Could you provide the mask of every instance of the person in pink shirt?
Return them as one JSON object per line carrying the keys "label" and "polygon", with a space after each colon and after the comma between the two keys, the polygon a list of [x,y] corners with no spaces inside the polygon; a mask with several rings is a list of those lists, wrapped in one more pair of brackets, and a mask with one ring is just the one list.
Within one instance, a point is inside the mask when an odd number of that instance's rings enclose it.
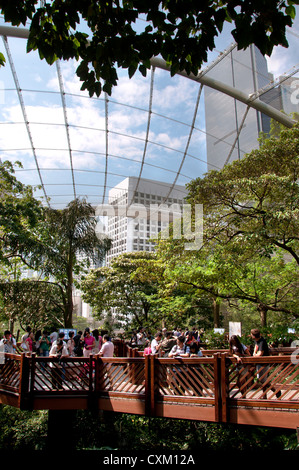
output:
{"label": "person in pink shirt", "polygon": [[84,357],[89,357],[93,352],[93,350],[95,346],[95,339],[90,333],[90,332],[89,328],[86,328],[84,334],[84,346],[83,353]]}
{"label": "person in pink shirt", "polygon": [[25,342],[28,345],[29,353],[32,354],[33,348],[34,335],[33,332],[31,332],[26,339]]}

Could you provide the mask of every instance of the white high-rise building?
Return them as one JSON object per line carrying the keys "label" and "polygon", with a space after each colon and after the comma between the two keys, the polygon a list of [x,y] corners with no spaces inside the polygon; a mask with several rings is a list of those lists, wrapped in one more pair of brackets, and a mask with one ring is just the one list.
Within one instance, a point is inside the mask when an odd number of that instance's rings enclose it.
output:
{"label": "white high-rise building", "polygon": [[[136,177],[128,177],[109,191],[109,198],[108,203],[115,209],[115,214],[108,217],[108,225],[106,233],[108,237],[112,239],[112,247],[107,255],[106,259],[107,265],[112,258],[124,252],[143,251],[153,251],[155,244],[150,240],[154,237],[162,230],[166,229],[171,221],[172,208],[179,212],[187,194],[185,187],[146,179],[139,179]],[[166,209],[167,217],[161,217],[161,204]]]}

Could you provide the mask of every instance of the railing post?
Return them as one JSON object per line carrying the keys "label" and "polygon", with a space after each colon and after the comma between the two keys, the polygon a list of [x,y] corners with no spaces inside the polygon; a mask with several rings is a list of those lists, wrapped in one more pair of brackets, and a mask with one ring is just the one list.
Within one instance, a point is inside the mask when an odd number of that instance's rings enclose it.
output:
{"label": "railing post", "polygon": [[225,423],[229,421],[228,396],[228,376],[226,364],[226,360],[228,355],[227,353],[222,353],[221,356],[221,378],[220,382],[221,384],[221,421]]}
{"label": "railing post", "polygon": [[34,391],[35,374],[36,370],[36,354],[34,351],[31,356],[31,366],[30,383],[30,394],[33,395]]}
{"label": "railing post", "polygon": [[215,353],[213,357],[214,359],[214,379],[215,401],[215,422],[221,422],[221,368],[220,357],[219,353]]}
{"label": "railing post", "polygon": [[92,394],[93,388],[93,363],[94,357],[92,353],[89,357],[89,394]]}
{"label": "railing post", "polygon": [[145,415],[147,416],[151,416],[151,368],[150,357],[151,356],[147,355],[144,358],[144,362],[145,372],[144,370],[145,378]]}
{"label": "railing post", "polygon": [[99,365],[100,361],[99,360],[100,356],[99,355],[95,355],[94,360],[95,367],[94,382],[94,391],[97,393],[99,390]]}
{"label": "railing post", "polygon": [[21,353],[20,370],[19,394],[18,407],[22,410],[28,409],[28,405],[29,383],[29,360],[26,356],[25,352]]}
{"label": "railing post", "polygon": [[150,416],[155,416],[155,355],[151,355],[149,356],[150,360]]}
{"label": "railing post", "polygon": [[89,378],[88,399],[88,408],[92,410],[98,409],[97,408],[97,391],[98,385],[97,387],[98,373],[95,371],[97,370],[98,356],[94,357],[92,353],[89,357]]}

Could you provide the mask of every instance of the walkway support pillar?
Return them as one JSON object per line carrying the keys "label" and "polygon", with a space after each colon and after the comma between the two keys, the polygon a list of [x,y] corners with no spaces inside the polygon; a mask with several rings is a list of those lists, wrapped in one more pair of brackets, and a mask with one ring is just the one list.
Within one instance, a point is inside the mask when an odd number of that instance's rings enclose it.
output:
{"label": "walkway support pillar", "polygon": [[48,410],[48,421],[47,444],[47,450],[51,451],[55,450],[55,452],[61,450],[65,456],[65,451],[76,450],[75,428],[76,416],[76,410]]}

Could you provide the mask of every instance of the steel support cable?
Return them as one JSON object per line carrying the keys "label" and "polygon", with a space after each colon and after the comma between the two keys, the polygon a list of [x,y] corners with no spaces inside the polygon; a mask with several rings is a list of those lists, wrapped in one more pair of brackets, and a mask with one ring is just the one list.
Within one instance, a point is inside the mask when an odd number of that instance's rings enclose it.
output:
{"label": "steel support cable", "polygon": [[[151,114],[162,118],[166,120],[180,124],[189,128],[190,125],[187,123],[171,117],[156,112],[152,110]],[[109,98],[109,102],[124,107],[133,109],[144,112],[148,112],[148,110],[142,108],[117,101],[110,99]],[[73,93],[69,93],[65,92],[65,96],[82,98],[90,100],[104,100],[101,98],[95,97],[97,98],[82,95]],[[47,90],[23,89],[23,92],[45,93],[48,94],[57,94],[61,92],[51,90]],[[208,133],[204,130],[196,127],[194,129],[200,132],[213,138],[216,138],[216,136],[210,133]],[[94,130],[96,129],[88,127],[80,126],[73,126],[76,127],[90,130]],[[190,155],[191,157],[203,162],[206,163],[206,161],[197,157]],[[15,89],[7,89],[6,87],[5,91],[15,91]],[[217,140],[227,143],[223,138]],[[220,169],[220,167],[215,166],[216,169]],[[5,123],[0,122],[0,125]],[[114,132],[110,130],[109,133]],[[210,70],[208,70],[204,73],[206,73]],[[13,121],[11,124],[15,124]],[[53,125],[57,125],[55,124],[51,123]]]}
{"label": "steel support cable", "polygon": [[133,202],[138,189],[145,162],[146,155],[148,142],[149,142],[149,134],[151,121],[152,111],[153,91],[154,87],[154,83],[155,67],[151,67],[151,75],[150,90],[149,105],[148,114],[147,127],[143,153],[138,179],[132,195],[131,201],[128,203],[127,210],[129,209]]}
{"label": "steel support cable", "polygon": [[[189,74],[185,71],[177,72],[178,76],[179,75],[200,83],[234,98],[239,101],[267,115],[284,125],[288,128],[292,128],[295,123],[295,121],[287,115],[262,101],[257,99],[252,101],[251,96],[238,89],[205,75],[204,76]],[[151,64],[164,70],[170,71],[170,68],[164,59],[156,57],[151,59]]]}
{"label": "steel support cable", "polygon": [[[169,168],[167,168],[157,165],[151,163],[145,162],[144,165],[171,173],[176,173],[176,171]],[[81,153],[95,155],[102,155],[100,156],[106,155],[102,152],[88,151],[83,150],[79,150],[73,149],[73,153]],[[74,171],[78,172],[82,172],[99,173],[104,174],[104,171],[96,170],[91,170],[74,168]],[[110,154],[110,158],[114,158],[132,162],[132,159],[125,157],[117,155]],[[28,148],[19,148],[15,149],[6,149],[4,150],[0,149],[0,151],[6,152],[13,151],[27,151],[32,149]],[[66,149],[56,149],[54,148],[50,150],[47,148],[36,148],[36,150],[45,151],[66,151]],[[52,171],[66,171],[66,168],[43,168],[43,170]],[[16,171],[37,171],[30,168],[26,169],[16,169]],[[114,173],[110,171],[109,175],[122,176],[127,177],[127,176]],[[182,176],[186,178],[191,180],[192,177],[181,173]]]}
{"label": "steel support cable", "polygon": [[243,129],[245,122],[247,116],[250,109],[250,106],[248,105],[245,112],[241,122],[235,139],[231,147],[231,149],[225,162],[223,166],[226,166],[228,163],[230,159],[234,149],[238,140],[242,129]]}
{"label": "steel support cable", "polygon": [[201,71],[199,71],[198,76],[198,77],[202,77],[203,76],[209,72],[217,65],[228,55],[237,47],[237,43],[232,43],[227,49],[223,51],[219,51],[219,54],[217,58],[208,65]]}
{"label": "steel support cable", "polygon": [[[179,120],[156,112],[152,110],[151,114],[162,118],[166,120],[180,124],[189,128],[190,125],[184,122]],[[140,111],[149,112],[145,109],[119,102],[109,99],[109,102],[125,107],[135,109]],[[56,94],[60,94],[60,92],[54,91],[23,89],[23,92],[48,93]],[[65,93],[65,96],[77,97],[89,99],[94,99],[101,100],[101,98],[91,98],[88,96],[84,96],[71,93]],[[216,139],[216,136],[200,128],[194,127],[194,129],[206,135]],[[104,132],[104,129],[97,129],[85,126],[69,125],[71,127],[80,128],[88,130],[99,130]],[[206,160],[204,160],[189,154],[188,156],[197,160],[206,164]],[[224,138],[218,138],[218,141],[230,145]],[[60,125],[56,123],[34,123],[39,125],[43,124],[52,125]],[[216,165],[210,164],[212,166],[216,169],[222,169]],[[127,134],[122,134],[122,136],[135,138]],[[153,142],[149,142],[155,145],[159,145],[160,144]],[[9,124],[17,124],[17,122],[12,122]],[[247,153],[241,149],[240,149],[240,152]],[[0,122],[0,125],[8,123]],[[108,132],[112,133],[115,132],[111,130]],[[15,91],[15,89],[12,89],[8,91]],[[73,152],[75,151],[73,148]]]}
{"label": "steel support cable", "polygon": [[[183,157],[178,171],[175,179],[169,191],[163,201],[163,204],[170,195],[177,181],[186,158],[192,135],[195,128],[195,123],[197,115],[201,95],[203,88],[203,84],[201,83],[197,98],[197,100],[194,114],[187,143]],[[233,43],[230,47],[221,54],[209,65],[206,68],[199,72],[198,77],[201,78],[209,72],[237,47],[237,43]]]}
{"label": "steel support cable", "polygon": [[179,177],[184,163],[187,155],[188,155],[188,150],[191,140],[197,115],[203,86],[201,83],[198,93],[197,99],[193,116],[193,118],[188,138],[183,157],[181,161],[180,165],[175,178],[167,194],[163,200],[162,204],[167,200],[171,193]]}
{"label": "steel support cable", "polygon": [[22,112],[26,129],[30,143],[35,162],[39,177],[43,192],[47,203],[50,208],[49,199],[46,192],[37,157],[30,128],[26,110],[22,94],[22,91],[20,87],[17,75],[12,56],[10,50],[7,38],[6,36],[3,36],[3,41],[6,51],[12,73],[14,82]]}
{"label": "steel support cable", "polygon": [[108,135],[109,131],[108,126],[108,96],[106,92],[105,95],[105,150],[106,148],[105,155],[105,167],[104,186],[102,201],[102,204],[104,204],[106,193],[107,182],[108,164],[108,155],[109,157],[108,146],[109,140]]}
{"label": "steel support cable", "polygon": [[[201,84],[197,99],[195,112],[192,123],[186,148],[178,171],[176,175],[175,179],[168,193],[164,199],[162,203],[164,203],[167,199],[171,193],[177,181],[184,163],[190,143],[192,134],[195,127],[195,122],[197,114],[200,99],[203,87]],[[129,207],[134,199],[136,192],[138,188],[143,168],[146,151],[146,148],[148,143],[148,139],[152,109],[153,88],[154,82],[154,74],[155,68],[154,65],[151,69],[152,71],[151,82],[150,97],[149,114],[148,125],[142,164],[138,180]],[[238,46],[236,43],[232,43],[229,48],[222,53],[209,65],[199,73],[199,77],[203,77],[219,63]]]}
{"label": "steel support cable", "polygon": [[[250,97],[245,93],[210,77],[205,76],[200,76],[200,71],[198,75],[189,74],[185,71],[181,71],[176,74],[187,78],[222,92],[223,93],[233,97],[247,105],[248,104],[255,109],[262,112],[272,118],[291,129],[296,122],[288,116],[263,102],[259,100],[255,100],[250,103]],[[5,36],[19,37],[20,38],[28,39],[29,35],[29,29],[16,27],[11,27],[0,25],[0,35]],[[170,67],[163,58],[153,57],[150,61],[152,66],[154,66],[164,70],[170,71]]]}
{"label": "steel support cable", "polygon": [[67,115],[65,96],[64,88],[61,70],[60,66],[60,62],[58,59],[56,62],[56,67],[59,84],[60,94],[62,103],[64,119],[64,124],[66,132],[68,148],[68,151],[70,160],[70,164],[72,179],[73,189],[74,193],[74,197],[76,200],[76,190],[74,174],[72,153],[70,137],[69,131],[69,127]]}
{"label": "steel support cable", "polygon": [[250,101],[253,101],[257,99],[261,96],[277,86],[281,85],[282,83],[290,78],[294,75],[299,72],[299,70],[298,63],[291,68],[292,71],[289,73],[286,72],[276,80],[268,84],[250,95],[249,94]]}

